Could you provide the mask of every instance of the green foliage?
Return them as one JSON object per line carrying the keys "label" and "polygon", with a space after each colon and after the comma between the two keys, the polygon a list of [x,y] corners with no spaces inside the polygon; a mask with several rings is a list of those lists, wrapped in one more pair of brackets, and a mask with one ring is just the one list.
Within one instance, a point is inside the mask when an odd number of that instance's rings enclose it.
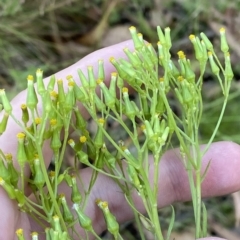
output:
{"label": "green foliage", "polygon": [[[50,85],[45,86],[41,69],[36,71],[37,85],[33,87],[34,76],[28,76],[26,103],[22,109],[22,118],[17,120],[12,113],[12,109],[4,90],[0,90],[0,95],[3,105],[3,112],[7,113],[22,128],[22,132],[17,135],[18,139],[17,157],[20,167],[19,175],[21,183],[19,188],[15,184],[16,173],[9,164],[6,170],[9,174],[9,178],[1,176],[0,183],[7,192],[10,198],[18,200],[20,210],[27,211],[40,221],[41,218],[50,224],[50,229],[46,230],[49,239],[72,239],[79,236],[75,229],[74,223],[78,222],[87,234],[91,233],[100,239],[95,232],[90,218],[84,214],[84,210],[99,173],[105,174],[119,185],[135,215],[139,231],[143,240],[142,224],[149,229],[158,240],[169,239],[173,225],[175,214],[173,209],[167,235],[165,237],[158,216],[158,198],[161,194],[161,185],[159,181],[160,163],[163,155],[172,145],[175,140],[180,148],[181,160],[187,172],[191,193],[196,231],[196,238],[205,237],[207,233],[207,210],[201,200],[201,185],[204,180],[208,165],[202,175],[202,158],[217,134],[226,106],[233,76],[225,33],[225,29],[220,29],[221,50],[224,58],[224,65],[221,64],[213,45],[205,34],[201,33],[199,37],[190,35],[198,65],[198,71],[194,71],[192,64],[183,51],[178,52],[179,59],[177,65],[172,61],[170,52],[172,45],[169,27],[163,30],[158,26],[157,31],[159,39],[157,55],[151,45],[143,40],[142,34],[138,33],[135,27],[129,27],[135,47],[134,51],[123,49],[129,60],[111,58],[110,62],[115,66],[117,73],[112,73],[110,87],[104,82],[103,62],[99,62],[98,75],[94,75],[92,66],[88,66],[88,77],[78,70],[82,86],[78,86],[72,76],[66,76],[67,86],[65,90],[63,80],[55,81],[54,75],[50,81]],[[212,133],[209,137],[205,149],[200,149],[199,136],[204,105],[202,94],[203,79],[207,67],[212,71],[219,83],[223,97],[222,107]],[[61,172],[67,143],[71,146],[74,152],[75,162],[82,163],[93,169],[92,174],[83,198],[78,189],[78,182],[81,182],[81,174],[79,177],[77,165]],[[108,231],[117,239],[122,239],[119,233],[119,226],[106,201],[98,199],[96,203],[102,211],[105,219]],[[106,131],[106,123],[108,119],[118,123],[134,147],[135,153],[125,144],[126,139],[116,142],[115,137]],[[73,219],[64,201],[63,195],[58,196],[59,184],[64,180],[71,189],[71,200],[68,204],[73,206],[77,216]],[[45,166],[42,148],[47,141],[53,153],[54,164],[54,171],[49,173]],[[94,137],[90,137],[86,127],[89,123],[82,117],[78,107],[80,103],[98,127]],[[133,191],[137,192],[143,203],[146,213],[146,218],[134,207]],[[33,204],[24,194],[24,181],[29,182],[38,202]],[[78,143],[68,138],[70,127],[74,127],[79,137]],[[126,83],[135,90],[137,97],[136,103],[131,101]],[[28,165],[31,170],[31,179],[24,179],[24,169]],[[181,113],[176,114],[171,103],[173,98]],[[6,162],[10,157],[1,151],[1,159]],[[149,167],[149,155],[153,156],[153,168]],[[38,114],[37,103],[42,105],[42,115]],[[7,124],[6,116],[2,121],[3,125]],[[76,123],[72,117],[73,112],[76,117]],[[57,89],[57,93],[53,91],[55,84]],[[125,124],[127,118],[131,125]],[[120,96],[116,99],[116,90]],[[43,185],[48,190],[43,192]],[[96,99],[97,91],[101,93]],[[38,212],[39,207],[44,212]],[[144,136],[141,140],[140,135]]]}

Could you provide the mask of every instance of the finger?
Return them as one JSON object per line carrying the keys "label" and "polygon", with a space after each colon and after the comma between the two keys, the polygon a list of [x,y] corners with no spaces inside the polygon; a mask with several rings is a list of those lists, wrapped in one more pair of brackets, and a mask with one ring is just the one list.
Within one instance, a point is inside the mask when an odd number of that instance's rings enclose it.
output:
{"label": "finger", "polygon": [[[132,41],[129,40],[106,48],[101,49],[95,52],[90,54],[71,66],[55,74],[57,79],[65,79],[67,75],[72,75],[77,82],[80,83],[77,73],[77,70],[80,69],[87,75],[87,67],[92,65],[95,72],[97,74],[98,66],[98,60],[100,59],[104,60],[104,66],[106,78],[106,82],[108,82],[110,78],[110,73],[114,71],[114,68],[109,61],[109,57],[113,56],[117,58],[126,58],[122,48],[127,47],[133,49]],[[14,160],[14,164],[16,168],[19,168],[16,159],[17,140],[16,137],[17,133],[22,131],[20,127],[10,118],[7,126],[7,130],[1,135],[0,140],[0,149],[5,153],[12,153]],[[22,113],[20,108],[21,104],[25,103],[26,99],[26,91],[21,91],[12,101],[13,110],[13,114],[17,119],[21,119]],[[49,142],[43,146],[43,153],[45,157],[46,168],[49,165],[52,155],[51,151],[49,147]],[[29,169],[25,168],[25,175],[29,176],[30,172]],[[41,112],[42,105],[38,105],[38,111]],[[49,78],[46,78],[45,81],[48,82]],[[0,120],[1,119],[3,112],[0,116]]]}
{"label": "finger", "polygon": [[[227,194],[236,191],[240,189],[240,178],[238,172],[235,170],[240,168],[240,146],[232,142],[218,142],[212,144],[203,158],[203,164],[202,171],[204,171],[209,161],[211,160],[210,166],[202,186],[202,197],[212,197]],[[160,164],[160,169],[158,205],[161,208],[169,205],[175,202],[182,201],[189,201],[191,198],[191,194],[186,171],[180,157],[178,149],[174,149],[167,152],[162,158]],[[91,194],[86,211],[87,215],[94,219],[94,227],[98,233],[105,229],[105,224],[101,213],[94,201],[99,198],[109,202],[109,207],[120,223],[124,222],[133,218],[133,213],[126,201],[124,195],[114,181],[105,176],[100,174],[91,192]],[[83,181],[83,185],[87,188],[89,183],[92,170],[88,168],[81,171],[81,177]],[[145,213],[145,211],[140,197],[137,192],[133,192],[134,205],[140,212]],[[150,158],[150,169],[149,176],[153,177],[153,169],[154,165]],[[66,191],[66,196],[70,195],[70,191]],[[151,177],[149,180],[152,181]]]}
{"label": "finger", "polygon": [[1,217],[0,228],[0,239],[17,239],[15,232],[16,230],[20,228],[24,229],[24,233],[25,237],[26,240],[30,240],[30,224],[27,215],[21,211],[19,211],[16,201],[10,199],[6,192],[1,188],[0,189],[0,197],[1,201],[0,208]]}
{"label": "finger", "polygon": [[[208,197],[217,196],[240,190],[240,178],[236,171],[240,166],[240,145],[230,142],[218,142],[212,144],[210,148],[203,158],[203,172],[209,160],[212,160],[207,174],[202,186],[202,197]],[[96,232],[100,233],[106,228],[103,216],[101,212],[95,203],[95,199],[101,199],[108,202],[110,210],[116,217],[118,222],[122,223],[132,219],[133,217],[133,213],[127,202],[123,193],[116,183],[110,178],[105,175],[99,174],[95,184],[90,193],[86,208],[86,213],[93,221],[93,226]],[[159,186],[158,207],[161,208],[178,201],[187,201],[191,199],[191,196],[186,171],[180,157],[178,148],[165,153],[161,160],[159,169],[160,171]],[[80,174],[82,182],[79,184],[79,188],[83,195],[88,189],[92,173],[92,169],[86,168],[81,170]],[[58,187],[59,193],[64,193],[70,206],[71,204],[71,189],[64,183]],[[137,192],[133,192],[134,206],[142,213],[146,213],[141,200]],[[153,177],[153,162],[151,156],[149,160],[150,166],[149,176]],[[77,231],[84,235],[84,232],[77,223],[76,226]],[[37,226],[32,222],[33,226]]]}
{"label": "finger", "polygon": [[[126,56],[123,50],[126,47],[130,49],[134,49],[133,43],[132,40],[128,40],[111,46],[96,51],[88,55],[69,67],[63,70],[62,70],[55,74],[57,80],[58,79],[65,79],[66,76],[71,75],[72,75],[74,79],[78,80],[80,84],[79,78],[77,72],[78,69],[81,69],[83,73],[87,76],[87,68],[88,66],[92,66],[96,76],[97,76],[98,66],[98,60],[103,60],[104,62],[104,69],[106,76],[106,81],[109,81],[110,73],[116,71],[112,64],[110,63],[109,58],[113,56],[117,59],[122,58],[126,59]],[[49,76],[46,80],[47,81],[49,80]]]}

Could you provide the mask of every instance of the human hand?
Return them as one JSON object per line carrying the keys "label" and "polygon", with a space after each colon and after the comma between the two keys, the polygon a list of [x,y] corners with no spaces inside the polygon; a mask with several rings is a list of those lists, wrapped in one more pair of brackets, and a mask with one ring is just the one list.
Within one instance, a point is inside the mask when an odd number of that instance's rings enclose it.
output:
{"label": "human hand", "polygon": [[[205,155],[203,162],[203,169],[211,158],[211,164],[202,186],[202,193],[203,197],[209,197],[221,195],[236,191],[240,189],[240,178],[234,169],[239,169],[240,163],[240,149],[239,145],[229,142],[219,142],[213,144]],[[190,192],[186,172],[180,160],[180,156],[177,150],[171,150],[164,155],[161,162],[159,183],[161,187],[161,196],[159,196],[158,203],[159,208],[164,207],[177,201],[185,201],[190,200]],[[118,186],[110,179],[104,175],[100,174],[95,185],[92,189],[88,204],[86,208],[86,213],[93,221],[94,228],[97,233],[101,233],[105,228],[105,224],[101,213],[95,204],[95,198],[103,199],[109,202],[109,207],[119,222],[124,222],[132,218],[133,214]],[[20,212],[15,201],[9,199],[4,190],[0,187],[0,211],[2,215],[2,219],[0,223],[0,239],[14,239],[16,229],[23,228],[25,233],[26,239],[30,239],[30,231],[42,231],[36,223],[24,213]],[[96,68],[98,59],[105,59],[105,70],[108,82],[110,73],[115,70],[107,59],[113,55],[117,58],[121,57],[124,58],[123,47],[133,48],[132,43],[128,41],[123,43],[95,52],[84,58],[72,66],[56,74],[56,79],[63,78],[70,74],[76,79],[78,79],[76,70],[79,68],[86,72],[86,67],[90,65]],[[0,146],[4,153],[13,153],[17,147],[16,135],[21,129],[10,119],[7,130],[0,138]],[[26,93],[25,90],[12,100],[13,108],[13,114],[17,117],[21,118],[20,104],[25,103]],[[81,170],[81,175],[85,186],[88,185],[92,170],[88,168]],[[136,207],[140,212],[145,212],[137,193],[133,193],[134,202]],[[46,146],[44,146],[45,165],[48,167],[51,159],[51,150]],[[66,186],[62,185],[59,192],[65,192],[66,196],[71,196]],[[29,169],[25,169],[25,176],[31,175]],[[29,196],[31,195],[29,188],[27,191]],[[14,166],[18,167],[16,160]],[[79,232],[84,233],[80,227]],[[151,163],[150,170],[154,167]],[[204,238],[209,240],[215,238]],[[84,193],[84,188],[80,190]],[[9,141],[10,137],[14,138]],[[39,109],[41,113],[41,105]],[[150,156],[150,162],[152,161]]]}

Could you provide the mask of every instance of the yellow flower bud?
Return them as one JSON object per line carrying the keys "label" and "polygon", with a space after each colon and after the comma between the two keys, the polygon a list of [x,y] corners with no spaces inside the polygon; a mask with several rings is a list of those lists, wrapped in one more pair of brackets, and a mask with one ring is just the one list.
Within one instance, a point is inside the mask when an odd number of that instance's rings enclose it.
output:
{"label": "yellow flower bud", "polygon": [[116,239],[119,233],[119,225],[116,220],[115,216],[111,213],[108,207],[108,203],[106,201],[98,200],[100,199],[96,200],[97,204],[99,207],[103,212],[105,221],[106,221],[107,229]]}
{"label": "yellow flower bud", "polygon": [[129,29],[130,32],[133,40],[135,49],[140,50],[144,45],[142,41],[140,39],[138,35],[135,27],[133,26],[132,25]]}
{"label": "yellow flower bud", "polygon": [[29,120],[29,115],[28,111],[27,106],[26,104],[22,104],[21,106],[22,114],[22,120],[25,125],[26,126]]}
{"label": "yellow flower bud", "polygon": [[54,229],[61,237],[62,231],[62,230],[59,219],[59,216],[55,215],[53,217],[53,221]]}
{"label": "yellow flower bud", "polygon": [[17,154],[17,160],[20,166],[24,166],[25,162],[26,164],[27,158],[27,157],[24,145],[25,134],[21,132],[17,134],[18,141]]}
{"label": "yellow flower bud", "polygon": [[43,73],[41,69],[39,69],[36,71],[37,85],[37,92],[41,95],[43,95],[44,91],[45,93],[45,88],[43,80]]}
{"label": "yellow flower bud", "polygon": [[85,143],[87,140],[86,136],[81,136],[79,139],[81,143]]}
{"label": "yellow flower bud", "polygon": [[25,240],[24,233],[23,229],[22,228],[18,228],[20,229],[17,229],[16,233],[18,240]]}
{"label": "yellow flower bud", "polygon": [[0,178],[0,184],[4,189],[7,193],[9,198],[12,199],[16,199],[14,188],[11,184],[7,182],[1,177]]}
{"label": "yellow flower bud", "polygon": [[171,48],[172,44],[171,40],[170,31],[171,31],[169,27],[168,27],[164,29],[166,44],[166,46],[169,50]]}
{"label": "yellow flower bud", "polygon": [[45,179],[41,168],[40,161],[37,155],[34,160],[34,176],[33,183],[38,187],[36,188],[40,189],[44,186],[45,182]]}
{"label": "yellow flower bud", "polygon": [[206,46],[207,50],[211,51],[212,53],[213,49],[213,46],[209,39],[208,38],[204,33],[200,33],[200,35]]}
{"label": "yellow flower bud", "polygon": [[66,97],[65,94],[63,86],[63,82],[62,79],[58,79],[60,80],[57,80],[58,92],[58,101],[60,104],[64,104],[65,102]]}
{"label": "yellow flower bud", "polygon": [[12,107],[7,97],[4,89],[0,89],[0,96],[2,101],[3,107],[6,113],[10,114],[12,111]]}
{"label": "yellow flower bud", "polygon": [[211,69],[214,74],[217,75],[219,74],[220,69],[217,65],[214,60],[213,55],[211,51],[208,52],[208,56],[210,63]]}
{"label": "yellow flower bud", "polygon": [[1,136],[3,132],[4,133],[7,127],[7,123],[9,118],[9,113],[5,112],[3,116],[2,121],[0,123],[0,134]]}
{"label": "yellow flower bud", "polygon": [[27,85],[27,95],[26,104],[28,108],[32,110],[36,108],[38,101],[37,95],[35,89],[33,81],[33,76],[31,75],[29,75],[27,79],[28,80]]}
{"label": "yellow flower bud", "polygon": [[50,78],[50,80],[47,87],[47,90],[50,92],[54,90],[54,88],[56,80],[55,75],[52,75]]}
{"label": "yellow flower bud", "polygon": [[160,26],[157,26],[157,32],[159,40],[164,47],[166,43],[166,40],[162,30]]}
{"label": "yellow flower bud", "polygon": [[105,78],[104,68],[104,64],[103,60],[98,60],[98,79],[100,79],[104,80]]}
{"label": "yellow flower bud", "polygon": [[72,183],[72,187],[71,200],[73,203],[77,203],[80,204],[82,197],[78,188],[76,178],[73,174],[73,176],[71,176]]}
{"label": "yellow flower bud", "polygon": [[78,219],[80,224],[83,229],[90,231],[92,230],[92,222],[90,218],[83,213],[79,205],[80,204],[75,203],[74,205],[73,203],[73,208],[76,212],[78,216]]}
{"label": "yellow flower bud", "polygon": [[63,215],[64,222],[65,220],[67,223],[71,223],[73,220],[74,219],[72,214],[69,208],[64,194],[61,194],[59,198],[61,204]]}
{"label": "yellow flower bud", "polygon": [[87,67],[88,73],[89,85],[89,89],[94,90],[95,90],[96,86],[96,83],[93,71],[93,66],[89,66]]}
{"label": "yellow flower bud", "polygon": [[219,32],[220,32],[221,46],[221,50],[223,53],[227,53],[229,50],[229,48],[226,37],[226,33],[225,28],[222,27]]}

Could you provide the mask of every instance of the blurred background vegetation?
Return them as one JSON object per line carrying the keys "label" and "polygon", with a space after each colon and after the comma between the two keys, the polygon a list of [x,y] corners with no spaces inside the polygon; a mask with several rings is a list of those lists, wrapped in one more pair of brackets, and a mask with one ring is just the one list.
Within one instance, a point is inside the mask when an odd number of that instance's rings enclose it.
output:
{"label": "blurred background vegetation", "polygon": [[[34,74],[37,68],[43,69],[46,77],[70,65],[89,53],[97,49],[117,43],[130,38],[128,27],[132,25],[136,26],[146,39],[155,46],[157,41],[156,26],[159,25],[163,28],[170,26],[173,44],[172,53],[173,57],[177,58],[176,51],[183,50],[191,60],[194,56],[188,36],[192,33],[197,35],[201,32],[205,32],[219,50],[219,41],[218,35],[220,26],[226,27],[235,78],[232,89],[230,99],[224,119],[217,136],[217,140],[231,140],[240,143],[238,131],[239,127],[239,105],[240,97],[239,84],[240,68],[239,64],[240,52],[240,27],[240,0],[227,1],[223,0],[214,1],[200,0],[191,1],[186,0],[81,0],[0,0],[0,88],[5,88],[11,97],[12,97],[26,86],[26,78],[28,74]],[[206,204],[209,210],[209,232],[231,240],[240,239],[238,222],[240,218],[239,207],[240,203],[239,194],[228,196],[206,200]],[[207,72],[203,91],[206,104],[205,105],[201,132],[202,142],[210,135],[218,117],[218,113],[222,102],[220,90],[211,74]],[[191,204],[175,204],[176,210],[175,239],[193,239]],[[122,229],[125,239],[138,239],[134,224],[130,222],[123,225]],[[170,209],[166,208],[160,211],[160,218],[164,225],[169,222]],[[104,239],[111,239],[107,234]],[[148,239],[152,238],[147,232]]]}

